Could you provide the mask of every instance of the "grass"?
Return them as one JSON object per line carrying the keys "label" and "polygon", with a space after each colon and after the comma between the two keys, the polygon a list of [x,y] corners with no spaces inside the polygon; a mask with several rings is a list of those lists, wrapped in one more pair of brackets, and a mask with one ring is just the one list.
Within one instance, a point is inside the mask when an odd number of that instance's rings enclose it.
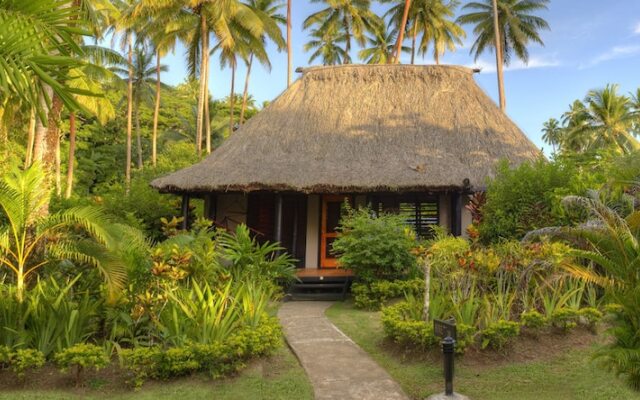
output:
{"label": "grass", "polygon": [[[640,394],[633,392],[611,374],[601,369],[591,361],[592,347],[574,349],[552,356],[544,361],[538,361],[503,364],[498,366],[486,365],[456,365],[455,390],[475,400],[505,400],[509,399],[530,400],[605,400],[612,399],[640,400]],[[399,383],[411,398],[420,399],[443,390],[442,369],[440,363],[414,357],[405,357],[385,344],[379,312],[367,312],[354,309],[351,303],[337,303],[327,310],[327,315],[332,322],[366,351]]]}
{"label": "grass", "polygon": [[[313,399],[313,390],[303,370],[289,349],[284,346],[270,358],[254,362],[236,377],[217,381],[213,381],[201,376],[188,378],[170,382],[153,382],[146,384],[138,391],[111,393],[101,391],[99,387],[94,389],[86,388],[81,391],[70,390],[32,390],[28,389],[10,392],[0,392],[0,400],[65,400],[70,399],[149,400],[172,399],[188,400],[193,399],[236,400],[252,399],[258,400]],[[93,386],[90,381],[87,386]]]}

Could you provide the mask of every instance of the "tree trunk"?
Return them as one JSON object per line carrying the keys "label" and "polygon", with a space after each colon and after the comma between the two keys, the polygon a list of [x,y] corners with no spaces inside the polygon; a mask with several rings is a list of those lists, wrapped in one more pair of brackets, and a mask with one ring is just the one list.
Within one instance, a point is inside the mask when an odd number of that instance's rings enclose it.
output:
{"label": "tree trunk", "polygon": [[153,120],[152,145],[152,164],[155,168],[157,164],[157,147],[158,127],[159,113],[160,109],[161,91],[161,59],[160,52],[157,48],[156,53],[156,89],[155,104]]}
{"label": "tree trunk", "polygon": [[36,123],[36,119],[35,110],[31,109],[28,131],[28,136],[26,149],[25,160],[25,168],[29,167],[32,163],[33,159],[33,154],[35,137]]}
{"label": "tree trunk", "polygon": [[61,142],[60,137],[59,130],[55,130],[58,132],[55,136],[55,188],[57,197],[61,196],[61,148],[60,150]]}
{"label": "tree trunk", "polygon": [[440,55],[438,50],[436,48],[434,51],[434,58],[437,66],[438,65],[440,64]]}
{"label": "tree trunk", "polygon": [[234,60],[231,65],[232,73],[231,77],[230,94],[229,104],[230,108],[230,118],[229,135],[233,134],[234,128],[233,130],[234,124],[234,114],[235,98],[234,93],[235,81],[236,63]]}
{"label": "tree trunk", "polygon": [[254,55],[251,52],[247,66],[247,70],[243,95],[243,99],[240,114],[239,123],[241,126],[244,122],[244,115],[246,110],[248,98],[248,93],[249,83],[252,65]]}
{"label": "tree trunk", "polygon": [[424,261],[423,269],[424,267],[425,285],[424,299],[423,314],[423,319],[425,322],[429,322],[430,295],[430,291],[431,269],[428,257],[425,254],[423,263]]}
{"label": "tree trunk", "polygon": [[396,45],[395,53],[394,54],[393,63],[399,63],[403,40],[404,42],[404,35],[407,23],[408,17],[409,12],[411,4],[411,0],[405,0],[405,5],[402,22],[399,28],[399,33]]}
{"label": "tree trunk", "polygon": [[[210,111],[209,109],[210,105],[210,98],[209,83],[210,73],[209,62],[210,60],[208,50],[207,52],[205,62],[206,66],[205,71],[205,79],[206,85],[204,108],[204,122],[206,138],[206,148],[207,154],[210,154],[212,150],[211,124]],[[209,47],[209,39],[207,36],[207,50]]]}
{"label": "tree trunk", "polygon": [[131,34],[128,34],[128,68],[129,70],[127,96],[127,120],[126,155],[125,178],[126,192],[128,195],[131,182],[132,143],[133,105],[133,58],[132,39]]}
{"label": "tree trunk", "polygon": [[76,140],[76,116],[74,112],[71,112],[69,116],[70,120],[69,141],[69,148],[68,161],[66,183],[65,198],[70,198],[72,194],[73,187],[74,167],[75,156]]}
{"label": "tree trunk", "polygon": [[345,37],[346,41],[345,48],[346,57],[343,61],[344,64],[350,64],[351,62],[351,58],[350,54],[351,48],[351,37],[350,26],[346,18],[346,16],[343,20],[343,27],[345,30]]}
{"label": "tree trunk", "polygon": [[137,168],[141,171],[143,168],[143,156],[141,139],[140,122],[139,112],[140,104],[140,100],[137,98],[134,103],[134,114],[136,135],[137,157]]}
{"label": "tree trunk", "polygon": [[290,86],[292,82],[292,45],[291,40],[292,22],[291,18],[292,10],[291,6],[292,0],[287,0],[287,57],[288,65],[287,82],[287,86]]}
{"label": "tree trunk", "polygon": [[411,65],[415,64],[416,40],[417,42],[417,25],[415,21],[414,22],[412,37],[411,56]]}
{"label": "tree trunk", "polygon": [[[46,136],[47,128],[40,115],[36,115],[35,130],[34,138],[33,155],[32,161],[42,162],[45,154],[47,150],[46,145]],[[51,98],[53,91],[48,85],[45,85],[45,94],[39,94],[39,108],[45,111],[47,115],[47,104],[45,99],[45,95]]]}
{"label": "tree trunk", "polygon": [[494,25],[495,47],[496,56],[497,72],[499,95],[499,101],[500,109],[504,112],[506,109],[506,103],[504,85],[504,79],[503,68],[504,64],[503,59],[503,54],[499,22],[498,6],[497,4],[498,0],[493,0],[493,19]]}
{"label": "tree trunk", "polygon": [[205,108],[206,84],[206,59],[208,54],[207,37],[208,33],[206,21],[206,18],[202,13],[200,26],[201,30],[201,51],[200,84],[198,104],[198,109],[196,125],[196,151],[198,156],[202,156],[202,143],[203,125]]}

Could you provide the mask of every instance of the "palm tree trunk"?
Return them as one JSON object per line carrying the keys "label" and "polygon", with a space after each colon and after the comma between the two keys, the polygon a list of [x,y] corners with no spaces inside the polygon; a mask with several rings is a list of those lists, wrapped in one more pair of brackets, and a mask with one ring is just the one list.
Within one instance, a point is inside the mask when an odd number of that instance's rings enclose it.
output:
{"label": "palm tree trunk", "polygon": [[35,111],[36,110],[32,109],[30,115],[29,125],[28,130],[28,136],[26,148],[25,161],[25,168],[29,167],[32,163],[33,159],[33,151],[35,138],[36,122],[36,118]]}
{"label": "palm tree trunk", "polygon": [[[59,150],[60,140],[59,123],[63,105],[62,100],[57,95],[53,95],[51,109],[49,110],[47,128],[45,141],[47,151],[44,153],[42,158],[43,164],[49,172],[53,171],[55,174],[56,183],[57,185],[59,176],[57,169],[59,158]],[[56,186],[56,193],[59,189],[59,186]]]}
{"label": "palm tree trunk", "polygon": [[[292,81],[292,44],[291,40],[292,32],[292,22],[291,18],[292,10],[291,6],[292,0],[288,0],[287,3],[287,57],[288,65],[287,82],[287,86],[290,86]],[[242,124],[242,117],[241,122]]]}
{"label": "palm tree trunk", "polygon": [[143,168],[143,162],[142,145],[141,141],[140,122],[139,112],[140,104],[140,100],[136,99],[134,103],[134,110],[135,126],[136,134],[137,156],[137,168],[141,171]]}
{"label": "palm tree trunk", "polygon": [[235,80],[236,64],[234,60],[231,64],[231,69],[232,73],[231,77],[230,94],[229,102],[230,110],[230,118],[229,135],[233,134],[234,120],[234,112],[235,98],[234,94]]}
{"label": "palm tree trunk", "polygon": [[393,63],[399,63],[402,46],[404,39],[404,33],[406,28],[408,17],[409,11],[411,4],[411,0],[405,0],[405,5],[402,22],[399,28],[399,33],[396,45],[395,53],[394,54]]}
{"label": "palm tree trunk", "polygon": [[411,65],[415,64],[416,43],[417,39],[417,25],[415,21],[414,22],[412,37],[411,56]]}
{"label": "palm tree trunk", "polygon": [[55,185],[56,195],[59,197],[61,194],[61,151],[60,147],[61,143],[59,130],[55,136]]}
{"label": "palm tree trunk", "polygon": [[125,179],[126,193],[129,193],[131,178],[132,146],[133,104],[133,57],[132,38],[130,32],[128,35],[128,66],[129,70],[127,94],[127,123],[126,152]]}
{"label": "palm tree trunk", "polygon": [[160,107],[161,93],[161,56],[158,48],[156,51],[156,89],[155,104],[153,120],[152,145],[152,163],[153,167],[156,167],[157,161],[157,147],[158,125]]}
{"label": "palm tree trunk", "polygon": [[504,85],[503,65],[503,54],[499,22],[498,6],[497,4],[498,0],[493,0],[493,17],[494,27],[495,45],[496,55],[497,73],[498,81],[499,97],[499,101],[500,109],[504,112],[506,109],[506,105]]}
{"label": "palm tree trunk", "polygon": [[254,55],[251,52],[247,66],[247,70],[243,95],[243,99],[240,114],[239,123],[241,126],[244,122],[244,117],[248,99],[248,93],[249,83],[252,65]]}
{"label": "palm tree trunk", "polygon": [[345,30],[345,40],[346,38],[345,50],[346,56],[343,63],[346,64],[350,64],[351,62],[351,58],[350,54],[351,48],[351,37],[350,26],[346,18],[346,16],[343,20],[343,27]]}
{"label": "palm tree trunk", "polygon": [[437,66],[438,65],[440,64],[440,55],[438,50],[436,48],[434,51],[434,58]]}
{"label": "palm tree trunk", "polygon": [[[204,114],[204,120],[206,139],[206,148],[207,154],[210,154],[212,150],[211,124],[210,111],[209,109],[210,105],[210,98],[209,85],[210,73],[209,62],[210,60],[208,50],[207,52],[205,62],[206,66],[205,71],[205,75],[206,89],[205,93]],[[207,36],[207,50],[209,47],[209,39]]]}
{"label": "palm tree trunk", "polygon": [[208,31],[207,29],[206,18],[203,13],[201,16],[201,57],[200,80],[200,86],[198,104],[198,109],[196,125],[196,151],[198,156],[202,156],[202,143],[203,125],[205,108],[206,84],[206,56],[208,55],[207,40]]}
{"label": "palm tree trunk", "polygon": [[70,198],[72,193],[73,188],[74,166],[75,157],[76,139],[76,116],[74,112],[71,112],[69,116],[70,127],[69,134],[69,148],[68,161],[66,183],[65,198]]}

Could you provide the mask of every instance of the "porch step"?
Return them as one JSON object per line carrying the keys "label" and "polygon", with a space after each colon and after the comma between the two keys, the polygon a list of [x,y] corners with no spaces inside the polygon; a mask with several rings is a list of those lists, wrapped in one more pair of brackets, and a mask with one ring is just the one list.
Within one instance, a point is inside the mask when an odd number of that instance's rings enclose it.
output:
{"label": "porch step", "polygon": [[317,276],[309,276],[308,274],[303,276],[298,276],[297,281],[291,284],[288,289],[289,298],[293,300],[344,300],[352,282],[352,276],[326,276],[319,272]]}

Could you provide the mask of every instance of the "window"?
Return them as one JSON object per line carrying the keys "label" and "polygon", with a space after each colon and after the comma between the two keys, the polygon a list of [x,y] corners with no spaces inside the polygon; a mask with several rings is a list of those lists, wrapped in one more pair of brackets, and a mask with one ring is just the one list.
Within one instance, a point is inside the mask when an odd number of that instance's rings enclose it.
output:
{"label": "window", "polygon": [[420,194],[410,194],[406,195],[389,195],[375,196],[371,204],[376,212],[386,212],[395,213],[401,215],[420,237],[430,237],[433,233],[430,226],[439,225],[439,206],[437,197]]}

